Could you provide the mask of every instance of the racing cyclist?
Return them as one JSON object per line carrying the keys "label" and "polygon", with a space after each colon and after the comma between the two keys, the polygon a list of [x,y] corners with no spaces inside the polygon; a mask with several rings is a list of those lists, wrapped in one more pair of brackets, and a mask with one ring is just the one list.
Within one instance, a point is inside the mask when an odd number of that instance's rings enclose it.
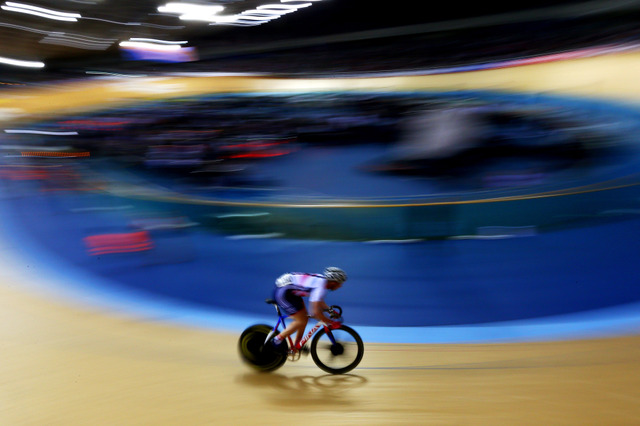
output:
{"label": "racing cyclist", "polygon": [[[347,275],[342,269],[335,267],[327,267],[322,274],[301,273],[295,272],[285,273],[276,279],[273,297],[282,311],[286,313],[292,320],[286,328],[273,339],[272,343],[276,348],[280,348],[286,338],[296,332],[294,347],[290,349],[294,352],[300,349],[299,344],[303,337],[309,316],[328,325],[332,328],[337,328],[341,324],[327,318],[323,313],[330,307],[323,301],[328,290],[333,291],[339,289],[347,279]],[[309,297],[310,308],[308,312],[302,297]]]}

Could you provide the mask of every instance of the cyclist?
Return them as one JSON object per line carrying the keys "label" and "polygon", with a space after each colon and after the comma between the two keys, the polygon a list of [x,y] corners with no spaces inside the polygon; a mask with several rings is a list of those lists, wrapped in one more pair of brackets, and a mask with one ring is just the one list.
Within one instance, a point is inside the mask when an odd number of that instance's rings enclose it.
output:
{"label": "cyclist", "polygon": [[[299,344],[303,336],[309,316],[325,323],[334,328],[338,328],[340,324],[329,319],[322,313],[330,307],[323,301],[328,290],[338,290],[347,279],[347,275],[342,269],[335,267],[327,267],[322,274],[298,273],[294,272],[282,274],[275,282],[273,297],[280,307],[292,320],[286,328],[278,335],[274,337],[273,343],[278,349],[287,337],[296,332],[295,343],[291,350],[295,352],[300,349]],[[308,297],[310,304],[310,315],[306,308],[302,297]]]}

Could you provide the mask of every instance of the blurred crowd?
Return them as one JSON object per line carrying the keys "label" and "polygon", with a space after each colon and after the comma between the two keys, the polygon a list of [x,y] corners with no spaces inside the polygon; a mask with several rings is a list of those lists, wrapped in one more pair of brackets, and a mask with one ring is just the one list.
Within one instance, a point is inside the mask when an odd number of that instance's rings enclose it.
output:
{"label": "blurred crowd", "polygon": [[[106,159],[133,171],[152,174],[163,179],[177,176],[184,182],[218,186],[269,185],[265,178],[255,174],[255,164],[277,157],[285,157],[303,149],[316,146],[332,147],[367,146],[379,152],[377,161],[362,161],[361,172],[446,178],[476,175],[475,180],[485,179],[484,186],[523,186],[541,182],[544,174],[577,166],[588,167],[597,159],[602,162],[616,147],[618,137],[608,123],[599,123],[579,112],[542,105],[523,106],[509,101],[495,102],[458,96],[436,97],[426,94],[303,93],[284,95],[228,95],[173,99],[128,106],[92,114],[79,114],[41,123],[35,130],[52,134],[6,134],[2,136],[5,149],[18,146],[21,153],[47,149],[70,150],[74,153],[91,152],[91,159]],[[75,134],[62,139],[58,134],[64,132]]]}

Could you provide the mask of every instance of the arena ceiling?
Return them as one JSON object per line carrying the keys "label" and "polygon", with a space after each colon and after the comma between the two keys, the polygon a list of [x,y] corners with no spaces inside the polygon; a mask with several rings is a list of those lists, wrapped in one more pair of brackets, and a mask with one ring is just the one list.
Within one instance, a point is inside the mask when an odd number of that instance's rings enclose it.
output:
{"label": "arena ceiling", "polygon": [[345,34],[379,31],[381,35],[394,28],[413,26],[419,32],[421,26],[508,13],[520,13],[524,10],[545,10],[546,15],[580,13],[608,9],[637,6],[638,0],[544,1],[522,1],[515,5],[494,2],[445,6],[439,3],[410,0],[397,0],[390,2],[355,0],[219,0],[205,1],[193,0],[188,3],[154,0],[0,0],[0,62],[3,66],[39,68],[49,63],[68,59],[93,61],[97,58],[121,58],[123,54],[148,51],[180,60],[201,59],[217,49],[233,50],[266,43],[281,42],[295,43],[299,40]]}

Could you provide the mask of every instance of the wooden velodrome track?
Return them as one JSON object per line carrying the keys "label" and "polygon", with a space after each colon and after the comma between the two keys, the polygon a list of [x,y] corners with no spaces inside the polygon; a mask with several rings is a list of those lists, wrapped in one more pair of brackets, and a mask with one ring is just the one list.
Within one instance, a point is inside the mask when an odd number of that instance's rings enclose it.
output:
{"label": "wooden velodrome track", "polygon": [[[10,244],[3,241],[0,274],[0,375],[0,425],[100,425],[319,424],[390,424],[621,425],[640,424],[640,337],[636,335],[589,340],[524,343],[446,345],[380,344],[366,342],[365,358],[359,368],[344,376],[327,376],[308,359],[286,365],[275,374],[255,374],[240,362],[236,350],[237,335],[215,330],[193,329],[86,306],[33,290],[19,271],[38,268],[27,259],[12,259],[14,251]],[[481,72],[410,78],[385,78],[354,80],[288,80],[248,78],[171,78],[144,80],[109,80],[6,93],[0,103],[0,111],[38,118],[63,111],[85,110],[137,99],[220,91],[371,89],[454,89],[487,88],[604,97],[635,102],[640,98],[640,53],[627,53]]]}

